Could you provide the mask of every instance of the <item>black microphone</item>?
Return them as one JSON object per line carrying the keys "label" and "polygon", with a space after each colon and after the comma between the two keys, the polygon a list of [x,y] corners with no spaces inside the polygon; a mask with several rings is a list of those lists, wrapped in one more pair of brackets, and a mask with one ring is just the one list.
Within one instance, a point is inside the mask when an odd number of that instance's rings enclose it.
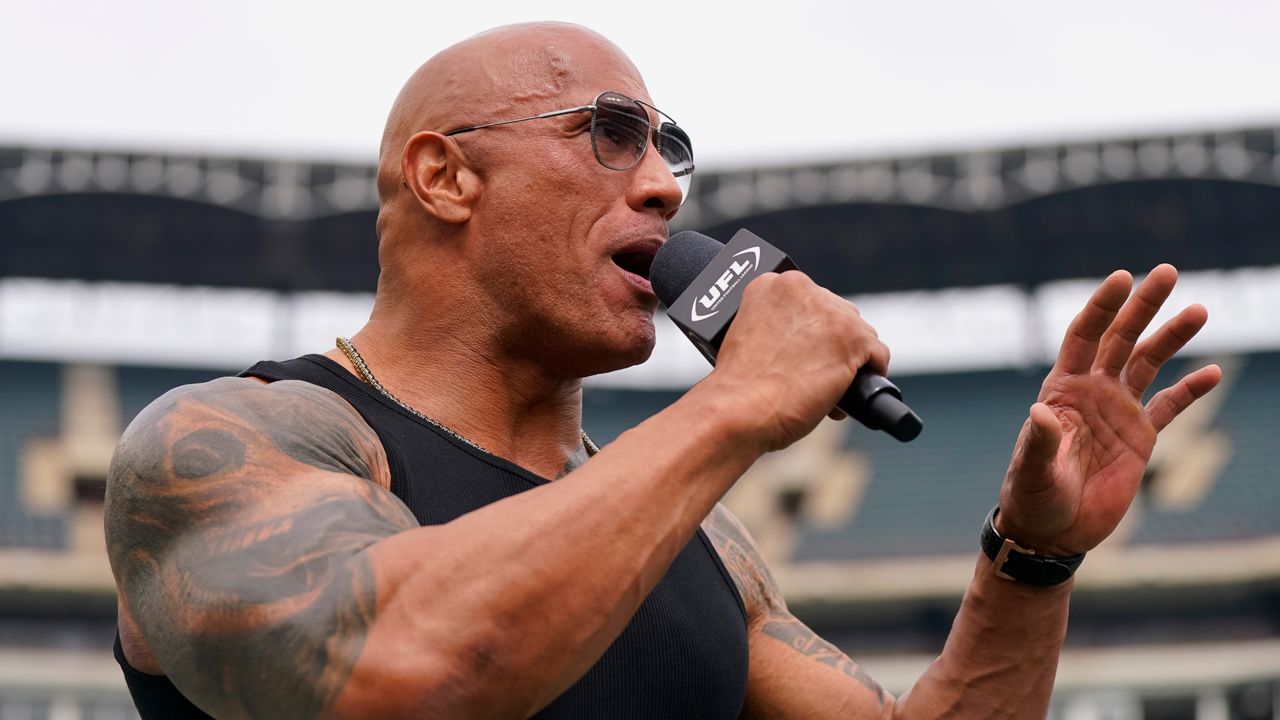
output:
{"label": "black microphone", "polygon": [[[743,291],[750,280],[763,273],[793,270],[797,267],[786,254],[743,228],[726,244],[691,230],[677,233],[658,250],[651,265],[650,280],[655,292],[668,309],[668,316],[713,366],[724,337],[739,308]],[[885,377],[863,368],[857,374],[849,389],[837,403],[837,407],[869,428],[883,430],[900,441],[907,442],[918,436],[923,426],[921,419],[902,400],[901,391]]]}

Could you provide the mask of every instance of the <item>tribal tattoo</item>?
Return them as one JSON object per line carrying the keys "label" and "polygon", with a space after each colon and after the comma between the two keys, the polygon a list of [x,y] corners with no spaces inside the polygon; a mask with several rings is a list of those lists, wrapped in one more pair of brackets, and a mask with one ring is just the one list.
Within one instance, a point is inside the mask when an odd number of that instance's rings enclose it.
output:
{"label": "tribal tattoo", "polygon": [[111,463],[105,519],[109,556],[123,598],[141,628],[150,651],[183,695],[217,716],[266,718],[323,716],[340,693],[356,661],[374,617],[376,597],[372,564],[364,550],[386,537],[419,526],[409,510],[387,490],[386,458],[375,434],[349,405],[327,390],[303,382],[283,381],[267,385],[248,379],[228,378],[176,389],[154,402],[129,426]]}
{"label": "tribal tattoo", "polygon": [[727,509],[718,504],[701,526],[716,548],[740,593],[752,625],[759,623],[759,631],[765,635],[784,643],[799,653],[848,675],[875,694],[881,706],[890,699],[888,694],[856,663],[835,646],[820,637],[791,614],[776,582],[745,528]]}

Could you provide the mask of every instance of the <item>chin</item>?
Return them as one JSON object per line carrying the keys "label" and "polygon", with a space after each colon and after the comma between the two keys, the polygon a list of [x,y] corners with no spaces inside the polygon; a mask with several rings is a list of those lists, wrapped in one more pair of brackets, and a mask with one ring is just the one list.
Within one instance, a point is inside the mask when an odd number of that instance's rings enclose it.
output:
{"label": "chin", "polygon": [[644,363],[650,358],[655,346],[655,340],[651,333],[646,340],[634,343],[623,350],[619,355],[619,360],[611,370],[616,370]]}
{"label": "chin", "polygon": [[584,377],[612,372],[643,363],[651,357],[655,344],[655,333],[652,317],[648,317],[646,323],[619,323],[611,328],[609,334],[592,337],[590,342],[584,344],[576,355],[577,376]]}

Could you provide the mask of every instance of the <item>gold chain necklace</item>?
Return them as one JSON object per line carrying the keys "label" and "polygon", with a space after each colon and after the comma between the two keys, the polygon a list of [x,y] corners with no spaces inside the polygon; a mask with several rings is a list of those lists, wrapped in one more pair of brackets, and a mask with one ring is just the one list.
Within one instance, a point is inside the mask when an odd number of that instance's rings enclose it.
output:
{"label": "gold chain necklace", "polygon": [[[486,454],[493,454],[486,449],[441,423],[427,416],[389,392],[375,377],[351,341],[340,336],[335,339],[336,344],[356,369],[361,379],[391,401],[425,422],[439,429],[454,438]],[[589,456],[595,455],[600,450],[584,431],[580,430],[582,442]]]}

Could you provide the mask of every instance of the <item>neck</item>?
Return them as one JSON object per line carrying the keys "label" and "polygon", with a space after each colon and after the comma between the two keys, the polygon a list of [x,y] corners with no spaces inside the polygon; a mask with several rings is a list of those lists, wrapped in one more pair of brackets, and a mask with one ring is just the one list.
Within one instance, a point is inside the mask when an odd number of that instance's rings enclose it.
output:
{"label": "neck", "polygon": [[[374,377],[389,392],[409,406],[487,450],[546,478],[556,479],[586,460],[581,435],[581,379],[554,377],[544,369],[508,355],[483,326],[465,322],[441,323],[438,313],[434,324],[381,311],[378,307],[367,325],[350,339]],[[359,374],[341,351],[335,349],[326,354],[354,373]],[[378,303],[403,307],[404,303]]]}

